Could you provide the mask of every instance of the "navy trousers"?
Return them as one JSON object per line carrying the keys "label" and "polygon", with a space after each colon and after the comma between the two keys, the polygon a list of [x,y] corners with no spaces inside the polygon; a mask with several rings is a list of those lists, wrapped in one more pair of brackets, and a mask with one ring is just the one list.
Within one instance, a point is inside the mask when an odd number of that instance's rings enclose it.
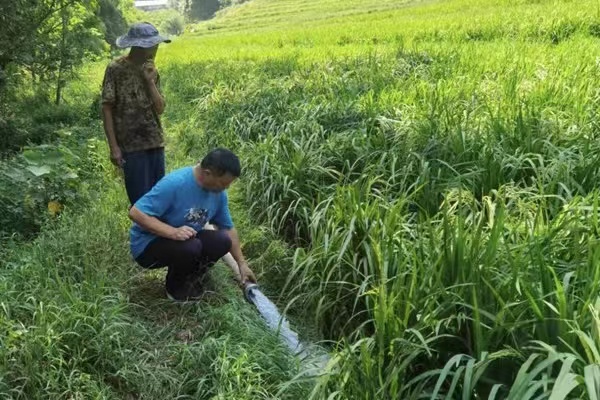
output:
{"label": "navy trousers", "polygon": [[165,165],[164,148],[157,148],[147,150],[124,153],[123,156],[125,162],[123,167],[125,186],[130,203],[132,205],[152,188],[165,174]]}
{"label": "navy trousers", "polygon": [[149,269],[168,267],[166,282],[166,288],[170,293],[174,293],[193,277],[198,278],[208,271],[211,266],[230,251],[232,243],[227,233],[223,231],[201,230],[194,238],[183,241],[172,240],[164,238],[158,238],[153,240],[136,260],[141,267]]}

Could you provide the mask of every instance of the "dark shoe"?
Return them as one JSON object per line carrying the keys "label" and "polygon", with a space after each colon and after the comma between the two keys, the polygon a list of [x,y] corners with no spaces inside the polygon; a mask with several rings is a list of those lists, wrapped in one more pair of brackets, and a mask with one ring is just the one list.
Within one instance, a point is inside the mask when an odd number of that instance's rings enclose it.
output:
{"label": "dark shoe", "polygon": [[190,280],[193,284],[194,287],[197,292],[201,292],[203,293],[209,291],[211,292],[216,290],[216,286],[214,281],[211,276],[210,271],[210,266],[204,265],[199,268],[195,273],[191,275]]}
{"label": "dark shoe", "polygon": [[195,281],[189,280],[191,281],[187,281],[179,287],[170,289],[166,287],[166,293],[168,298],[174,301],[183,302],[199,300],[202,297],[203,291],[201,287],[195,284]]}
{"label": "dark shoe", "polygon": [[216,286],[214,281],[211,276],[210,272],[206,271],[206,272],[197,277],[194,284],[197,289],[203,291],[203,292],[210,291],[214,291],[216,290]]}

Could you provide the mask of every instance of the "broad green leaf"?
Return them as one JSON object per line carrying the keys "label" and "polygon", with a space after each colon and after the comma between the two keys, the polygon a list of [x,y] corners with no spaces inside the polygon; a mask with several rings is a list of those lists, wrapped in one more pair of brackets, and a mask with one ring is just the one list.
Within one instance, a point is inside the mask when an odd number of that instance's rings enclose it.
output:
{"label": "broad green leaf", "polygon": [[51,173],[52,171],[49,166],[44,165],[40,166],[31,165],[26,167],[26,169],[36,176],[42,176]]}
{"label": "broad green leaf", "polygon": [[3,171],[4,175],[8,177],[17,182],[24,182],[27,180],[27,176],[24,174],[22,169],[14,168],[10,168],[9,170],[5,171]]}
{"label": "broad green leaf", "polygon": [[22,156],[28,164],[33,165],[38,165],[43,163],[43,154],[39,151],[29,149],[24,151],[23,150]]}
{"label": "broad green leaf", "polygon": [[585,383],[587,390],[587,394],[590,400],[600,400],[600,365],[596,364],[588,365],[584,368]]}
{"label": "broad green leaf", "polygon": [[575,360],[575,356],[570,355],[567,359],[566,358],[563,362],[560,373],[555,382],[549,400],[561,400],[565,399],[570,392],[580,384],[577,381],[577,375],[570,372],[571,371],[571,367]]}
{"label": "broad green leaf", "polygon": [[69,172],[64,175],[65,180],[66,179],[76,179],[78,178],[78,174],[74,172]]}
{"label": "broad green leaf", "polygon": [[46,164],[55,165],[61,163],[64,159],[63,155],[60,151],[56,149],[52,149],[44,152],[31,149],[30,150],[26,150],[21,154],[28,164],[33,165],[37,165]]}
{"label": "broad green leaf", "polygon": [[[463,359],[469,357],[463,354],[457,354],[450,359],[446,364],[442,370],[441,370],[432,395],[432,398],[435,398],[439,393],[446,378],[451,372],[454,367],[460,365],[460,363]],[[462,369],[461,372],[462,374]]]}
{"label": "broad green leaf", "polygon": [[490,392],[489,397],[488,395],[488,400],[495,400],[497,395],[502,387],[502,384],[495,384]]}

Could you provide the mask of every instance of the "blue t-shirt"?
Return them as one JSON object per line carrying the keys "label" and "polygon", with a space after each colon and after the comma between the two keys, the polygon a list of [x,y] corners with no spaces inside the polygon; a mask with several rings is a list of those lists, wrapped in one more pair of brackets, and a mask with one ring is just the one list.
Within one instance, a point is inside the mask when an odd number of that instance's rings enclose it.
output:
{"label": "blue t-shirt", "polygon": [[[164,177],[147,193],[135,203],[135,207],[148,215],[155,217],[163,222],[176,228],[186,225],[191,227],[197,231],[201,231],[207,222],[217,225],[219,228],[230,229],[234,226],[229,210],[226,191],[218,192],[213,192],[203,189],[197,182],[194,176],[193,167],[186,167],[174,171]],[[130,231],[131,251],[134,258],[140,256],[148,244],[158,236],[145,230],[135,222]]]}

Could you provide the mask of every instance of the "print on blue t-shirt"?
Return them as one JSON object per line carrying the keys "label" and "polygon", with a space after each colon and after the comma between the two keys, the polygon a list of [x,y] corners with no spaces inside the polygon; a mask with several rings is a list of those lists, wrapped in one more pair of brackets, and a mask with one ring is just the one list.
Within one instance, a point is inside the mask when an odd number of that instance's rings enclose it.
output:
{"label": "print on blue t-shirt", "polygon": [[186,222],[189,224],[204,226],[208,219],[208,210],[204,209],[194,208],[190,208],[187,212],[185,216]]}
{"label": "print on blue t-shirt", "polygon": [[[219,228],[230,229],[234,226],[229,212],[227,192],[214,192],[208,191],[199,186],[194,176],[193,167],[186,167],[174,171],[164,177],[147,193],[135,203],[135,207],[141,211],[160,220],[165,223],[176,228],[186,225],[198,231],[202,230],[207,222],[217,225]],[[134,223],[130,231],[131,251],[134,258],[139,257],[149,243],[157,237]]]}

